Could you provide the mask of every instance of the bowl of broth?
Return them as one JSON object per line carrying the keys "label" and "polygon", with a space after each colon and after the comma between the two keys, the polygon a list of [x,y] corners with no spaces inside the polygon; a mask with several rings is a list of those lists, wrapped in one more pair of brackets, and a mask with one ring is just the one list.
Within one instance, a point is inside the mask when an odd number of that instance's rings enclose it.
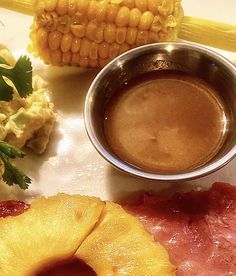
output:
{"label": "bowl of broth", "polygon": [[97,76],[91,85],[86,98],[84,114],[86,130],[91,141],[99,153],[108,161],[117,168],[134,175],[150,179],[171,181],[192,179],[209,174],[227,164],[236,155],[236,68],[232,63],[217,53],[204,47],[191,43],[173,43],[169,42],[146,45],[129,51],[110,62]]}

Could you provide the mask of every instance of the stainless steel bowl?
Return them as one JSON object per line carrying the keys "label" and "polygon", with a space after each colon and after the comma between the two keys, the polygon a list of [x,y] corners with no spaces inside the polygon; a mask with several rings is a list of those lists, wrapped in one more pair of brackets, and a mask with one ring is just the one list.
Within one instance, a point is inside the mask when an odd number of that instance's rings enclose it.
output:
{"label": "stainless steel bowl", "polygon": [[[115,59],[106,66],[97,76],[91,85],[88,92],[86,100],[84,113],[86,130],[91,141],[99,153],[114,166],[124,171],[133,175],[150,179],[171,181],[188,180],[200,177],[208,174],[220,168],[228,163],[236,154],[236,67],[226,59],[220,55],[206,48],[191,43],[158,43],[144,46],[131,50]],[[104,135],[103,128],[104,110],[110,99],[119,87],[126,82],[144,73],[158,70],[176,70],[189,73],[204,80],[216,88],[228,111],[230,118],[227,125],[228,131],[227,137],[223,146],[216,156],[205,165],[194,170],[184,173],[166,174],[150,173],[124,162],[112,152],[108,145]]]}

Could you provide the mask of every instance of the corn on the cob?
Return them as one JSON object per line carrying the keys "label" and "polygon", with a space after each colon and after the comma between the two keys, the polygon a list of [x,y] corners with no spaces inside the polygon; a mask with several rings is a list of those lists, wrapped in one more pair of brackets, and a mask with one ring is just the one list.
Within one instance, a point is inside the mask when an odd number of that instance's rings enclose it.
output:
{"label": "corn on the cob", "polygon": [[78,65],[88,67],[102,67],[115,57],[131,48],[141,45],[153,42],[166,41],[172,41],[176,39],[181,19],[183,15],[180,0],[40,0],[35,2],[35,19],[31,31],[30,36],[32,43],[31,48],[34,54],[41,57],[46,64],[61,65]]}
{"label": "corn on the cob", "polygon": [[183,11],[181,5],[181,0],[0,0],[0,6],[30,14],[35,14],[35,19],[31,28],[31,32],[30,36],[32,41],[31,50],[36,56],[40,56],[46,64],[65,65],[76,65],[92,67],[100,67],[104,65],[113,58],[129,49],[146,43],[175,40],[178,36],[180,38],[231,51],[236,51],[236,26],[190,17],[183,17]]}

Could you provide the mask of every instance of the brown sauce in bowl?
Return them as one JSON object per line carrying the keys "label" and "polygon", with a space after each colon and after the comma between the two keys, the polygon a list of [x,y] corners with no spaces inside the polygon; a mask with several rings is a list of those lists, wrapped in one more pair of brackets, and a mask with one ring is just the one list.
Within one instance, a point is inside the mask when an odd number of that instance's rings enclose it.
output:
{"label": "brown sauce in bowl", "polygon": [[120,159],[146,171],[164,173],[174,173],[187,171],[202,166],[214,157],[222,146],[226,136],[226,130],[227,120],[223,102],[212,87],[203,81],[195,77],[176,72],[160,73],[153,72],[134,80],[120,88],[110,102],[105,112],[104,123],[104,132],[108,143],[111,149]]}

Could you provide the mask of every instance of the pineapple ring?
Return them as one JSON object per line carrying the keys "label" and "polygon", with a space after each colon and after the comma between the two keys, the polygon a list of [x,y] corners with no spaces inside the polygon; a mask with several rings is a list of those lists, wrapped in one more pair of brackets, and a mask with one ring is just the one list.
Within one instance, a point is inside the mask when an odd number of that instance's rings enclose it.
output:
{"label": "pineapple ring", "polygon": [[46,265],[55,259],[60,260],[75,256],[89,265],[98,275],[128,275],[143,276],[174,275],[175,269],[170,262],[166,251],[160,244],[156,243],[150,235],[144,229],[141,223],[134,217],[126,213],[120,205],[110,202],[104,202],[94,197],[60,194],[52,197],[36,199],[28,210],[24,213],[15,217],[0,218],[0,275],[5,276],[23,276],[34,275],[42,267]]}
{"label": "pineapple ring", "polygon": [[85,196],[60,194],[49,198],[40,198],[35,200],[27,211],[20,215],[15,217],[0,218],[0,276],[23,276],[34,275],[40,268],[45,266],[54,259],[62,260],[72,256],[82,242],[90,232],[98,220],[105,205],[100,199]]}
{"label": "pineapple ring", "polygon": [[98,276],[111,275],[150,276],[164,276],[175,275],[175,269],[172,265],[169,260],[168,254],[162,246],[153,240],[152,236],[146,231],[141,223],[133,216],[125,212],[123,208],[119,205],[111,202],[106,202],[102,217],[95,228],[79,247],[75,255],[86,263],[96,272]]}

